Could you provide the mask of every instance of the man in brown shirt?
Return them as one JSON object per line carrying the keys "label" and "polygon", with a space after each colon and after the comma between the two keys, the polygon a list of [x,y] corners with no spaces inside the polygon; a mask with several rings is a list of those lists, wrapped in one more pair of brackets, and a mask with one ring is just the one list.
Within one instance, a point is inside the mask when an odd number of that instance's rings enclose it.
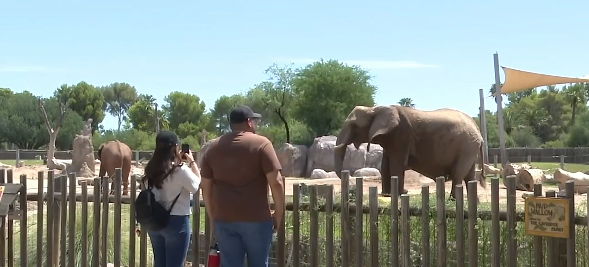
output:
{"label": "man in brown shirt", "polygon": [[[209,216],[213,219],[214,230],[221,254],[221,267],[243,266],[244,258],[247,254],[248,267],[268,266],[268,257],[273,233],[282,222],[284,211],[284,193],[281,166],[276,155],[271,142],[266,138],[255,133],[256,127],[261,115],[253,112],[248,106],[241,106],[232,110],[229,117],[232,132],[224,135],[212,142],[203,157],[201,171],[203,196]],[[275,210],[272,214],[268,201],[268,185],[270,187],[275,205]]]}

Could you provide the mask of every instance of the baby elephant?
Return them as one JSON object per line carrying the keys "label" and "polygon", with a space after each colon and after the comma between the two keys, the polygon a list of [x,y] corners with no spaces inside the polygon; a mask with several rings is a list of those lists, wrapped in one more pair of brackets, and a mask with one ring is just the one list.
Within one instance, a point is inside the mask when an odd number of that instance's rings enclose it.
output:
{"label": "baby elephant", "polygon": [[125,143],[116,140],[114,141],[109,141],[101,145],[98,150],[98,159],[101,161],[99,173],[99,177],[104,177],[106,172],[113,181],[111,193],[114,191],[114,184],[115,168],[122,168],[122,175],[123,195],[128,195],[129,177],[131,167],[132,151]]}

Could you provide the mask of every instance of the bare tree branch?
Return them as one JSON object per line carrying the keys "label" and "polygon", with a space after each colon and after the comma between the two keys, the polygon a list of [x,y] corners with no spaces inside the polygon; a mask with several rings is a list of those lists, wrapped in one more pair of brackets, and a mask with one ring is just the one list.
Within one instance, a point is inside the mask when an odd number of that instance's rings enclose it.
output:
{"label": "bare tree branch", "polygon": [[38,98],[38,102],[44,117],[44,119],[48,132],[51,135],[53,133],[53,129],[50,123],[48,118],[47,113],[42,100],[40,99],[42,98]]}

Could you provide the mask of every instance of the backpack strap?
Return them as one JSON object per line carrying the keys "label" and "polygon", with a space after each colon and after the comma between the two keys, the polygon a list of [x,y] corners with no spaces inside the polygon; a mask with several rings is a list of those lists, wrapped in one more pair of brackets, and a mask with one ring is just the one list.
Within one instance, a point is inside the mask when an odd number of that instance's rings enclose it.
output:
{"label": "backpack strap", "polygon": [[175,204],[181,193],[181,191],[176,197],[173,202],[169,210],[168,209],[168,213],[170,213],[172,209]]}

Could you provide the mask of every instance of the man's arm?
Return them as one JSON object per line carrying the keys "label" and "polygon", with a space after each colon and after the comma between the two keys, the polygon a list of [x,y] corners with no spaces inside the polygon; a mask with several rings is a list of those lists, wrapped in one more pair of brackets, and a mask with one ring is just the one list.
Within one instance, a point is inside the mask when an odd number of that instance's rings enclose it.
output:
{"label": "man's arm", "polygon": [[276,231],[281,224],[283,219],[285,206],[284,186],[283,184],[284,182],[280,170],[275,170],[266,174],[266,177],[271,190],[274,203],[274,211],[273,216],[274,228]]}

